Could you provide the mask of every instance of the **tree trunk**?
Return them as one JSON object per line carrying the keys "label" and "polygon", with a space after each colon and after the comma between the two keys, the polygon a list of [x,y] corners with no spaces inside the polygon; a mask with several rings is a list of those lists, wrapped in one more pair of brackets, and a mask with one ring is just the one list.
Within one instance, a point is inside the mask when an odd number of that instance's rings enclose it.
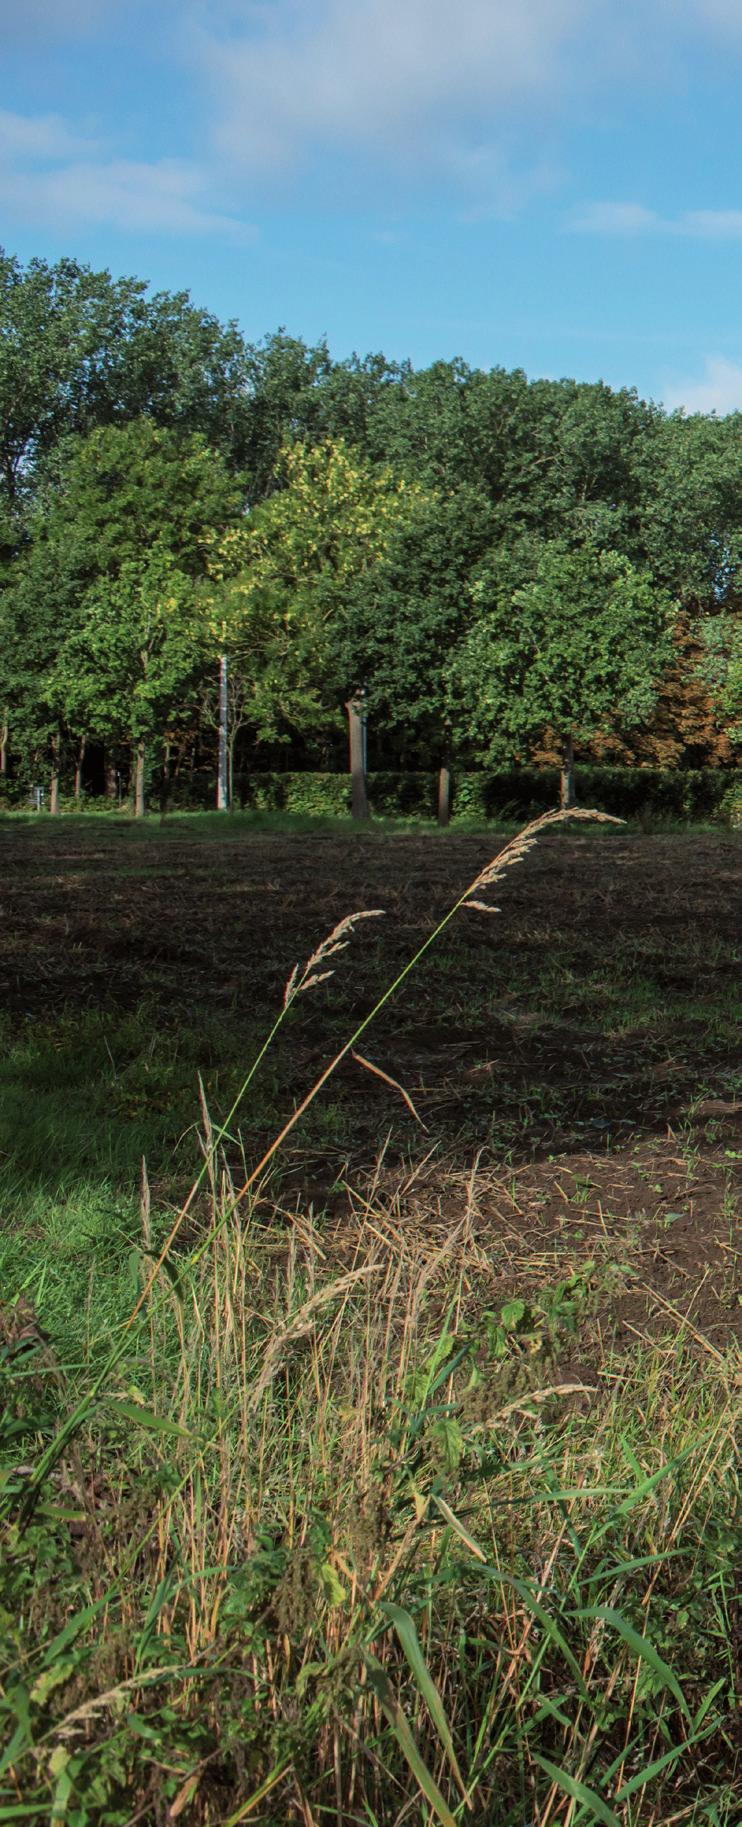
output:
{"label": "tree trunk", "polygon": [[369,819],[369,812],[364,765],[364,735],[363,728],[364,698],[362,694],[358,693],[346,703],[349,726],[349,759],[352,788],[352,816],[354,820],[363,821]]}
{"label": "tree trunk", "polygon": [[170,794],[171,774],[171,745],[169,740],[165,739],[163,747],[163,756],[160,787],[160,817],[164,820],[167,814]]}
{"label": "tree trunk", "polygon": [[9,729],[8,716],[6,711],[2,718],[2,723],[0,726],[0,776],[6,777],[8,771],[8,749]]}
{"label": "tree trunk", "polygon": [[114,762],[106,758],[105,763],[105,796],[108,801],[116,801],[117,797],[117,769]]}
{"label": "tree trunk", "polygon": [[81,740],[76,761],[74,781],[74,797],[77,804],[81,796],[82,782],[82,770],[86,749],[86,739],[84,736]]}
{"label": "tree trunk", "polygon": [[443,828],[447,827],[450,821],[451,775],[449,764],[444,764],[440,766],[438,778],[438,787],[437,810],[438,825]]}
{"label": "tree trunk", "polygon": [[145,812],[144,779],[145,757],[145,743],[143,738],[139,738],[136,747],[134,805],[134,818],[144,818]]}
{"label": "tree trunk", "polygon": [[574,754],[573,739],[571,734],[564,738],[560,784],[560,806],[562,810],[570,809],[576,804],[574,773]]}
{"label": "tree trunk", "polygon": [[228,744],[228,660],[226,652],[221,654],[220,661],[219,703],[218,766],[217,789],[217,810],[224,811],[229,810],[230,796]]}
{"label": "tree trunk", "polygon": [[51,745],[51,761],[49,810],[51,815],[58,816],[60,812],[59,790],[60,778],[60,743],[58,737],[53,737]]}
{"label": "tree trunk", "polygon": [[[228,802],[230,811],[234,809],[235,801],[235,760],[236,742],[239,731],[236,727],[229,740],[228,761]],[[241,794],[241,810],[244,803]]]}

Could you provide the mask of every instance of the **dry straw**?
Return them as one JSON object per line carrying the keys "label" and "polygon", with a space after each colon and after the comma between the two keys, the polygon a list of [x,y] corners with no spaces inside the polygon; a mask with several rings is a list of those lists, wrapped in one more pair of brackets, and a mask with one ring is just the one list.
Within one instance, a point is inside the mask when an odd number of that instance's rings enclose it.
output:
{"label": "dry straw", "polygon": [[[347,945],[350,933],[360,919],[379,916],[382,910],[360,910],[341,919],[312,954],[300,974],[296,966],[286,985],[282,1007],[264,1043],[252,1065],[224,1122],[211,1137],[206,1159],[175,1220],[111,1352],[91,1386],[42,1455],[25,1497],[24,1512],[29,1515],[49,1474],[88,1415],[126,1348],[127,1338],[144,1307],[206,1176],[213,1176],[216,1154],[276,1033],[298,993],[315,986],[332,973],[320,968]],[[213,1236],[228,1223],[238,1205],[252,1190],[282,1145],[343,1061],[354,1050],[360,1038],[462,907],[494,909],[481,899],[482,893],[502,878],[507,870],[523,861],[540,837],[548,830],[569,820],[619,824],[623,821],[594,810],[569,808],[545,813],[525,826],[473,879],[321,1073],[224,1209],[216,1217],[191,1261],[196,1262],[211,1243]]]}

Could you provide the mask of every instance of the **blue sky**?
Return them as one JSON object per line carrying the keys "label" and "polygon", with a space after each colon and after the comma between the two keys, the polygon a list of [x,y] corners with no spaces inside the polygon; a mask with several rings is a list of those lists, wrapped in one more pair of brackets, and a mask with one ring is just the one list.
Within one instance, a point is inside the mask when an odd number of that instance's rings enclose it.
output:
{"label": "blue sky", "polygon": [[236,317],[250,341],[281,325],[311,342],[326,334],[334,356],[377,350],[418,364],[459,355],[473,365],[523,367],[529,375],[603,380],[689,410],[742,408],[742,0],[375,0],[0,0],[0,243],[23,258],[68,254],[117,274],[135,273],[159,288],[183,289],[222,318]]}

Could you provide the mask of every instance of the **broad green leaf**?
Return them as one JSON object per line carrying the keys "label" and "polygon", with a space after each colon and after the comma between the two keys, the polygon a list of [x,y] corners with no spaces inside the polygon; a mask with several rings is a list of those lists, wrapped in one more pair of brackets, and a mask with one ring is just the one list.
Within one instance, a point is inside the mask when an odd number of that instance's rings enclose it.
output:
{"label": "broad green leaf", "polygon": [[526,1316],[527,1310],[527,1303],[521,1298],[514,1298],[503,1305],[500,1310],[500,1322],[506,1332],[516,1331]]}

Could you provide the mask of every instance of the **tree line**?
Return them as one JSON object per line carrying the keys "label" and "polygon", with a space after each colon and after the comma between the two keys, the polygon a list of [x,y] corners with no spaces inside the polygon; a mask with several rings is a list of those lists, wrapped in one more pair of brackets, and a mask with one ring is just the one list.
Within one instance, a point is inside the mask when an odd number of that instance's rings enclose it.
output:
{"label": "tree line", "polygon": [[0,764],[9,794],[46,781],[52,811],[63,787],[79,792],[94,753],[142,811],[154,782],[165,805],[173,779],[202,766],[219,776],[219,804],[228,805],[241,772],[286,756],[294,765],[337,766],[349,729],[363,811],[363,726],[385,768],[439,767],[444,797],[451,768],[560,759],[567,798],[575,748],[592,757],[666,766],[732,764],[742,739],[742,672],[738,582],[742,536],[742,416],[668,414],[633,391],[440,361],[421,371],[376,354],[342,361],[279,330],[255,345],[180,294],[151,294],[143,281],[96,272],[71,260],[21,262],[0,252]]}

